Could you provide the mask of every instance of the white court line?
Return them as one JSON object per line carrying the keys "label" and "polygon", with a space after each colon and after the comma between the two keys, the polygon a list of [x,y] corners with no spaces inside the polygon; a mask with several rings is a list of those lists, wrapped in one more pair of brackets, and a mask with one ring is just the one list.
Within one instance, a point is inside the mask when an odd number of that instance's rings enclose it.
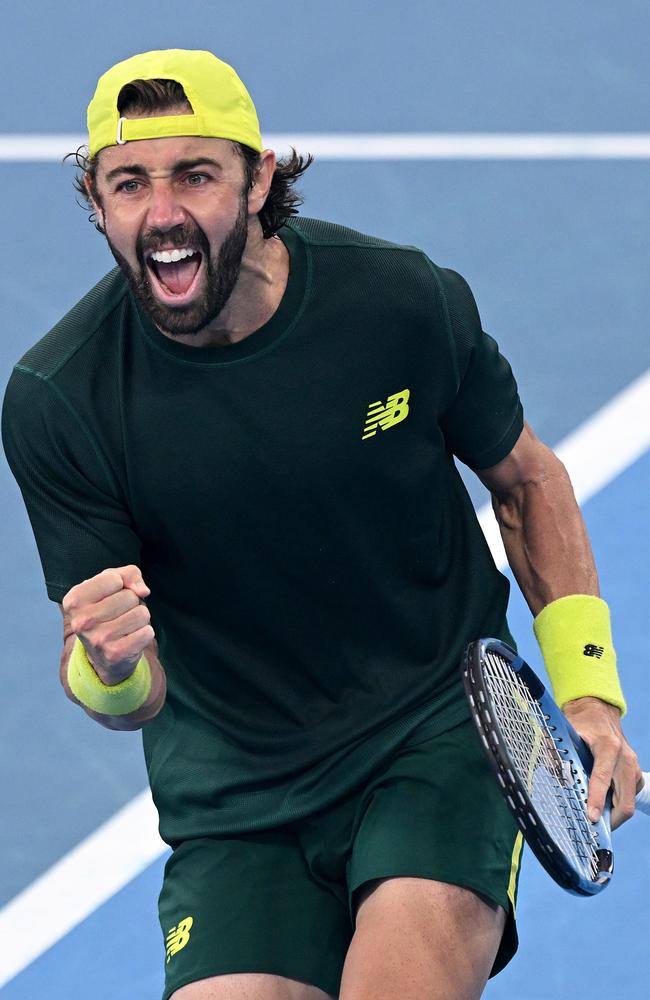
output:
{"label": "white court line", "polygon": [[[320,160],[374,160],[521,159],[525,160],[604,159],[650,159],[650,133],[315,133],[269,133],[264,136],[265,145],[284,154],[292,145],[301,152],[311,152]],[[0,134],[0,161],[11,162],[61,161],[66,154],[75,150],[87,140],[81,134]]]}
{"label": "white court line", "polygon": [[[0,988],[4,985],[168,850],[157,834],[157,816],[148,790],[138,796],[0,910]],[[583,504],[650,448],[650,373],[649,369],[564,440],[555,450],[570,471],[578,503]],[[478,515],[498,565],[503,568],[507,562],[491,507],[487,504]]]}
{"label": "white court line", "polygon": [[135,798],[55,864],[0,910],[0,988],[13,978],[97,909],[169,849],[157,833],[158,817],[148,789]]}

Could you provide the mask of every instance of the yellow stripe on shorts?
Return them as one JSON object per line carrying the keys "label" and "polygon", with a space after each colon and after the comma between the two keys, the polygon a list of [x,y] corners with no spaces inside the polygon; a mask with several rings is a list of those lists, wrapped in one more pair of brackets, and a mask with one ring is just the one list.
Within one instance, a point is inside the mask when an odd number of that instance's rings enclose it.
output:
{"label": "yellow stripe on shorts", "polygon": [[523,844],[523,834],[518,831],[513,850],[511,860],[511,869],[509,882],[507,892],[508,898],[512,907],[513,917],[515,914],[515,893],[516,881],[520,863]]}

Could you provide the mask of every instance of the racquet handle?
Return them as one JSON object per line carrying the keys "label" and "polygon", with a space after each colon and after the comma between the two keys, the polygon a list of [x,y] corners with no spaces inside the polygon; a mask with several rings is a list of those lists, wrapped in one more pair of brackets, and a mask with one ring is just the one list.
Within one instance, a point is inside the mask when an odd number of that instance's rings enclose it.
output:
{"label": "racquet handle", "polygon": [[644,785],[640,792],[637,793],[636,800],[636,808],[641,811],[647,814],[650,814],[650,772],[643,772]]}

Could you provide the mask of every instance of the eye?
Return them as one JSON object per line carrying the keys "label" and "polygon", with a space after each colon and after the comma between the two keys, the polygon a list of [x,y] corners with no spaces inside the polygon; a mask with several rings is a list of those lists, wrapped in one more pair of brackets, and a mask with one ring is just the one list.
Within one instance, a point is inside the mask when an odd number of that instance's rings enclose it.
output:
{"label": "eye", "polygon": [[186,185],[196,187],[201,186],[206,183],[209,179],[207,175],[203,173],[193,173],[187,175],[185,179]]}
{"label": "eye", "polygon": [[135,193],[140,187],[140,182],[134,179],[130,179],[120,183],[117,187],[116,191],[123,191],[126,193]]}

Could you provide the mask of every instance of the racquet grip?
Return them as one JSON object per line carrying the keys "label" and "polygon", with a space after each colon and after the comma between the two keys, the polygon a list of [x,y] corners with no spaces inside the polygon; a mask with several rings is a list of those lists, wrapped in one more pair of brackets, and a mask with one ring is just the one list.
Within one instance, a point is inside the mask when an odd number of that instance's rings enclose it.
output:
{"label": "racquet grip", "polygon": [[642,772],[644,781],[644,786],[641,791],[637,793],[636,800],[636,808],[641,811],[647,814],[650,814],[650,772]]}

